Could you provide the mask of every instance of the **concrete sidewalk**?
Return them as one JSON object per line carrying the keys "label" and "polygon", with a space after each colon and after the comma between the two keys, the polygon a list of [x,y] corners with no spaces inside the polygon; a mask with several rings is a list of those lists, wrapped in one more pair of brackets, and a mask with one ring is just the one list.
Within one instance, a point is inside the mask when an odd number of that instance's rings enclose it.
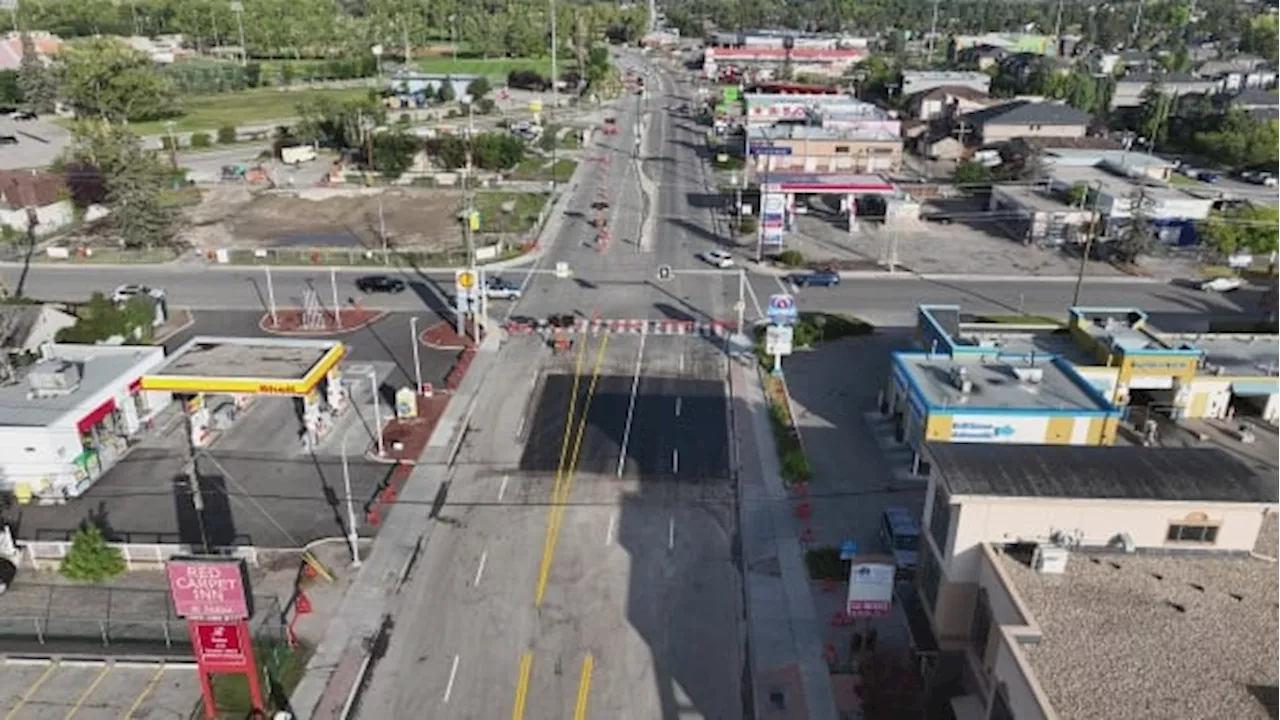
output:
{"label": "concrete sidewalk", "polygon": [[752,357],[745,356],[731,363],[730,377],[735,400],[732,420],[737,447],[735,469],[739,479],[740,521],[748,629],[749,668],[753,684],[754,717],[760,720],[786,720],[803,718],[834,720],[837,716],[832,685],[823,656],[823,643],[803,561],[803,553],[790,512],[790,499],[781,481],[764,391]]}

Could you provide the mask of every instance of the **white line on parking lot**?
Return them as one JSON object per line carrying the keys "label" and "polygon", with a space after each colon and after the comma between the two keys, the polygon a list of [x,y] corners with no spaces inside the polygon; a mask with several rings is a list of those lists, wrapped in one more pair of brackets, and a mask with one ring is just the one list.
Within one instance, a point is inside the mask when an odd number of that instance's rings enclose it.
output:
{"label": "white line on parking lot", "polygon": [[669,517],[668,549],[674,549],[674,516]]}
{"label": "white line on parking lot", "polygon": [[678,417],[682,414],[681,413],[682,397],[677,396],[675,403],[675,416]]}
{"label": "white line on parking lot", "polygon": [[455,655],[453,659],[452,664],[447,683],[443,698],[443,703],[448,704],[456,678],[456,676],[459,664],[459,656]]}
{"label": "white line on parking lot", "polygon": [[605,545],[607,546],[612,545],[617,516],[616,510],[610,514],[606,534]]}
{"label": "white line on parking lot", "polygon": [[793,294],[793,289],[788,287],[788,284],[783,281],[782,277],[778,276],[775,276],[775,280],[782,294]]}
{"label": "white line on parking lot", "polygon": [[509,479],[509,475],[504,475],[499,489],[498,496],[498,502],[502,502],[506,491]]}
{"label": "white line on parking lot", "polygon": [[483,551],[480,558],[473,582],[473,587],[478,587],[481,580],[487,559],[487,551]]}
{"label": "white line on parking lot", "polygon": [[673,474],[678,474],[679,470],[679,462],[678,449],[673,449]]}

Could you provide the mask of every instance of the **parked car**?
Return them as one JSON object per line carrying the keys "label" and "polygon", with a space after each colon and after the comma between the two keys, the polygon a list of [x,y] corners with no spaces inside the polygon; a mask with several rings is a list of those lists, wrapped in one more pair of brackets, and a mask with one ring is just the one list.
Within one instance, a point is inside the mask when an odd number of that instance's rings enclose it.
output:
{"label": "parked car", "polygon": [[29,110],[17,110],[9,114],[10,119],[17,121],[28,121],[37,119],[37,114]]}
{"label": "parked car", "polygon": [[1277,179],[1275,175],[1265,171],[1249,170],[1240,173],[1240,177],[1243,181],[1258,185],[1269,187],[1275,187],[1277,184]]}
{"label": "parked car", "polygon": [[840,284],[840,276],[836,271],[830,270],[818,270],[810,272],[794,274],[790,276],[790,280],[793,285],[797,287],[811,287],[815,286],[828,287],[835,286]]}
{"label": "parked car", "polygon": [[493,277],[488,279],[486,286],[486,296],[491,299],[517,300],[521,297],[522,293],[518,286],[500,277]]}
{"label": "parked car", "polygon": [[1199,181],[1211,184],[1217,183],[1221,177],[1217,173],[1206,171],[1199,171],[1195,177]]}
{"label": "parked car", "polygon": [[732,256],[727,252],[719,250],[713,250],[704,252],[699,254],[698,258],[704,262],[720,269],[726,269],[734,266],[734,262]]}
{"label": "parked car", "polygon": [[1241,278],[1233,276],[1224,276],[1211,279],[1201,283],[1199,287],[1202,291],[1209,292],[1223,293],[1232,291],[1238,289],[1243,286],[1244,282]]}
{"label": "parked car", "polygon": [[401,293],[407,288],[403,280],[384,275],[370,275],[358,278],[355,282],[357,289],[364,293]]}
{"label": "parked car", "polygon": [[19,141],[17,136],[12,134],[0,134],[0,145],[16,145]]}

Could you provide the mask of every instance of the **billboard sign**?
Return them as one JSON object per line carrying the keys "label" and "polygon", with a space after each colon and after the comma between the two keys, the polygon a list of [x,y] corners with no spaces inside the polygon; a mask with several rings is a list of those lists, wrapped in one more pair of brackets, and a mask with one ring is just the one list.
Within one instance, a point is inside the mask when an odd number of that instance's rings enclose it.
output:
{"label": "billboard sign", "polygon": [[175,558],[166,562],[166,570],[175,611],[179,617],[191,620],[241,620],[251,617],[252,611],[247,569],[244,561],[240,559],[212,558]]}
{"label": "billboard sign", "polygon": [[766,354],[780,356],[789,356],[792,352],[794,328],[787,325],[770,325],[766,330]]}
{"label": "billboard sign", "polygon": [[764,230],[762,238],[762,245],[770,247],[782,247],[784,244],[784,233],[780,227],[775,229],[768,229]]}
{"label": "billboard sign", "polygon": [[851,564],[846,607],[846,614],[851,617],[876,617],[890,614],[892,606],[896,567],[890,563],[859,561],[855,558]]}
{"label": "billboard sign", "polygon": [[794,323],[798,316],[798,310],[796,306],[794,296],[790,294],[779,293],[770,296],[766,313],[771,323],[778,325],[788,325]]}
{"label": "billboard sign", "polygon": [[232,666],[239,668],[245,666],[248,660],[239,622],[210,622],[198,621],[192,623],[192,638],[195,645],[195,656],[202,667]]}

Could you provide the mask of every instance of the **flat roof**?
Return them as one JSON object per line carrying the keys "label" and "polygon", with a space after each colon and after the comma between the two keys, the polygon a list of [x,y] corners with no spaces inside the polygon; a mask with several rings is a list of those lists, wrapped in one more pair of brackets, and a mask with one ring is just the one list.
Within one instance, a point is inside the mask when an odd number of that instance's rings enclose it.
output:
{"label": "flat roof", "polygon": [[1211,374],[1219,367],[1224,376],[1276,377],[1280,371],[1277,360],[1280,355],[1280,336],[1272,334],[1214,334],[1162,334],[1162,338],[1167,342],[1192,346],[1204,352],[1204,372]]}
{"label": "flat roof", "polygon": [[1038,188],[1027,186],[998,186],[993,186],[993,190],[1020,202],[1023,206],[1038,212],[1067,213],[1072,213],[1087,217],[1092,213],[1088,208],[1073,207],[1057,197]]}
{"label": "flat roof", "polygon": [[285,394],[304,395],[312,391],[321,378],[340,361],[346,351],[343,343],[335,340],[310,340],[286,338],[244,338],[196,336],[174,352],[162,366],[143,377],[143,388],[176,392],[223,392]]}
{"label": "flat roof", "polygon": [[1182,343],[1167,341],[1158,334],[1152,331],[1146,323],[1147,317],[1145,313],[1139,310],[1130,308],[1092,308],[1074,307],[1069,309],[1070,316],[1077,317],[1085,321],[1080,327],[1089,335],[1109,348],[1129,352],[1142,351],[1195,350]]}
{"label": "flat roof", "polygon": [[1235,457],[1219,449],[1196,447],[1172,448],[942,443],[929,443],[927,450],[933,461],[933,471],[952,495],[984,495],[989,496],[1241,503],[1277,503],[1278,493],[1274,475],[1266,478]]}
{"label": "flat roof", "polygon": [[[900,141],[900,135],[878,127],[862,129],[835,127],[823,127],[789,124],[767,126],[759,125],[749,126],[746,130],[748,140],[810,140],[827,141],[850,140],[877,141]],[[868,118],[870,122],[890,121],[886,118]],[[835,117],[849,117],[841,114]]]}
{"label": "flat roof", "polygon": [[[916,353],[898,352],[893,356],[907,374],[910,381],[921,393],[926,403],[936,410],[985,410],[1104,411],[1113,409],[1103,399],[1086,389],[1085,384],[1072,370],[1050,355],[1036,356],[952,356],[940,353]],[[972,384],[971,392],[963,393],[953,380],[953,373],[961,370]],[[1023,381],[1016,373],[1024,370],[1036,370],[1041,375],[1038,382]]]}
{"label": "flat roof", "polygon": [[1134,179],[1120,176],[1093,166],[1086,167],[1066,165],[1054,165],[1049,173],[1055,178],[1072,185],[1078,184],[1091,185],[1096,183],[1101,187],[1104,193],[1112,197],[1126,197],[1136,194],[1141,188],[1150,200],[1206,200],[1183,190],[1151,179],[1140,182]]}
{"label": "flat roof", "polygon": [[1076,365],[1096,365],[1096,359],[1076,342],[1070,335],[1062,330],[1001,330],[999,324],[982,324],[978,326],[963,323],[958,334],[952,337],[957,347],[988,348],[1001,353],[1019,355],[1038,353],[1060,356]]}
{"label": "flat roof", "polygon": [[764,185],[781,185],[784,191],[799,192],[833,192],[842,191],[876,193],[892,193],[898,191],[896,186],[877,175],[862,175],[831,173],[804,173],[764,172],[756,171],[755,176]]}
{"label": "flat roof", "polygon": [[78,387],[65,395],[30,397],[30,387],[23,372],[19,372],[18,382],[0,387],[0,426],[45,427],[57,421],[114,383],[149,356],[163,353],[163,349],[155,346],[100,346],[60,345],[54,344],[51,359],[76,363],[80,367],[81,377]]}
{"label": "flat roof", "polygon": [[1276,563],[1257,559],[1186,553],[1177,555],[1149,554],[1117,555],[1071,552],[1064,575],[1040,574],[1007,553],[999,556],[1003,571],[1042,631],[1039,641],[1019,645],[1058,717],[1064,720],[1092,720],[1096,718],[1275,718],[1274,709],[1264,711],[1263,697],[1274,704],[1277,681],[1276,612],[1279,586]]}

